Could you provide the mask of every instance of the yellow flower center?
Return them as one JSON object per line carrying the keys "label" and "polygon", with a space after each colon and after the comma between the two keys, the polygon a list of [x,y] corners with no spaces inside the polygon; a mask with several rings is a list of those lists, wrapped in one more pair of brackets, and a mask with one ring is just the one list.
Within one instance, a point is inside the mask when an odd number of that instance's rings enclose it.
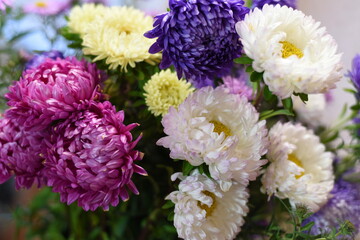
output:
{"label": "yellow flower center", "polygon": [[36,7],[43,8],[47,7],[47,3],[42,1],[37,1],[35,4]]}
{"label": "yellow flower center", "polygon": [[212,204],[213,205],[209,206],[198,201],[197,205],[198,205],[199,209],[200,207],[201,209],[206,211],[206,217],[210,217],[212,214],[217,205],[215,199],[216,201],[216,199],[215,195],[212,192],[206,191],[201,192],[207,196],[211,197],[212,201]]}
{"label": "yellow flower center", "polygon": [[[294,163],[298,166],[302,168],[304,168],[302,162],[297,158],[295,154],[289,154],[288,156],[288,160],[293,162]],[[304,171],[300,174],[295,176],[296,178],[297,179],[298,179],[304,175]]]}
{"label": "yellow flower center", "polygon": [[225,135],[225,137],[232,136],[232,134],[229,128],[225,126],[225,125],[218,121],[214,121],[216,120],[212,121],[208,121],[214,125],[214,129],[213,131],[219,134],[221,134],[223,132]]}
{"label": "yellow flower center", "polygon": [[304,55],[302,51],[293,44],[289,42],[285,41],[281,41],[279,42],[283,45],[282,52],[282,58],[287,58],[291,56],[291,55],[295,55],[299,58],[302,58]]}

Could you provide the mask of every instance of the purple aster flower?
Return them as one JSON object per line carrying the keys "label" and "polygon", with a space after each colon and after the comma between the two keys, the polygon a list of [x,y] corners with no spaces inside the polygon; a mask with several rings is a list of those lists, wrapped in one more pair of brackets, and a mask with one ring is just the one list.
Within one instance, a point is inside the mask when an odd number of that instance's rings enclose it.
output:
{"label": "purple aster flower", "polygon": [[358,54],[353,58],[352,63],[352,67],[351,71],[348,72],[348,75],[353,83],[357,90],[358,91],[360,91],[360,55]]}
{"label": "purple aster flower", "polygon": [[6,112],[5,116],[16,121],[18,126],[25,126],[27,130],[45,129],[52,121],[67,118],[71,112],[76,111],[77,105],[86,100],[100,99],[103,98],[99,85],[105,76],[96,67],[94,64],[68,57],[64,59],[59,58],[55,60],[48,58],[41,64],[38,67],[29,69],[23,72],[22,78],[9,88],[9,92],[5,95],[8,100],[8,104],[11,108]]}
{"label": "purple aster flower", "polygon": [[45,52],[38,54],[34,55],[27,63],[26,62],[25,69],[33,68],[37,67],[42,63],[48,58],[55,59],[59,58],[63,59],[64,57],[62,53],[62,52],[55,50],[50,50],[52,51]]}
{"label": "purple aster flower", "polygon": [[253,99],[252,98],[252,88],[246,84],[249,82],[249,76],[244,70],[240,70],[240,74],[239,77],[235,77],[227,76],[222,78],[222,79],[224,83],[220,86],[226,89],[228,89],[229,93],[234,94],[245,97],[249,100]]}
{"label": "purple aster flower", "polygon": [[11,7],[13,3],[13,0],[0,0],[0,9],[1,11],[5,11],[6,9],[6,7]]}
{"label": "purple aster flower", "polygon": [[231,67],[234,59],[241,55],[242,47],[235,29],[235,23],[243,19],[249,9],[243,6],[244,1],[240,0],[169,0],[170,11],[155,17],[154,29],[144,34],[149,38],[154,38],[158,37],[155,43],[150,47],[149,52],[154,53],[162,51],[162,61],[160,65],[161,70],[167,68],[173,64],[177,72],[179,79],[183,76],[194,84],[198,88],[209,85],[214,85],[213,81],[216,76],[220,77],[226,75]]}
{"label": "purple aster flower", "polygon": [[129,198],[128,189],[138,195],[138,191],[131,179],[134,172],[142,175],[146,175],[146,171],[133,162],[142,159],[142,153],[133,149],[141,137],[133,141],[130,131],[139,124],[134,123],[127,126],[123,124],[124,116],[124,111],[117,112],[110,102],[99,103],[91,101],[78,106],[78,110],[74,112],[64,121],[59,123],[51,128],[49,141],[46,142],[49,148],[45,165],[45,173],[48,179],[48,185],[53,187],[53,191],[60,193],[61,201],[70,204],[77,200],[80,207],[87,211],[91,210],[93,211],[99,207],[108,210],[110,205],[115,206],[119,203],[119,199],[125,201]]}
{"label": "purple aster flower", "polygon": [[0,183],[2,183],[9,179],[12,174],[15,174],[16,186],[17,189],[24,188],[30,188],[35,181],[39,187],[45,184],[45,180],[42,174],[44,157],[43,159],[41,151],[43,150],[42,140],[46,136],[46,132],[27,132],[22,127],[17,125],[11,120],[7,118],[2,118],[0,121]]}
{"label": "purple aster flower", "polygon": [[338,228],[340,222],[347,220],[354,224],[355,228],[359,233],[360,225],[360,183],[352,183],[342,180],[338,180],[335,184],[334,188],[331,193],[333,197],[320,210],[308,218],[303,224],[313,221],[315,224],[311,230],[311,234],[317,235],[323,232],[329,232],[331,228],[335,227]]}
{"label": "purple aster flower", "polygon": [[257,8],[255,7],[262,9],[262,8],[265,4],[272,5],[276,5],[278,4],[282,6],[286,6],[290,7],[294,9],[296,9],[297,5],[297,0],[253,0],[252,4],[252,8]]}

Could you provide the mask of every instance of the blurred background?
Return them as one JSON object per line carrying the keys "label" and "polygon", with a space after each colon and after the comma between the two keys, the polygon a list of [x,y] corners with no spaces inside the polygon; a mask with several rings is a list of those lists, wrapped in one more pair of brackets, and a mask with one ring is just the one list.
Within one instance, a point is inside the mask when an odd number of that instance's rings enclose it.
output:
{"label": "blurred background", "polygon": [[[307,15],[312,15],[314,19],[321,22],[338,43],[339,52],[343,52],[343,56],[344,74],[351,66],[351,61],[355,54],[360,53],[360,0],[298,0],[298,8]],[[52,48],[65,52],[65,55],[71,55],[71,50],[66,49],[66,43],[61,37],[53,39],[53,43],[49,43],[49,38],[53,38],[55,33],[43,26],[44,19],[34,14],[29,14],[23,18],[20,22],[8,22],[5,27],[4,35],[4,39],[0,41],[0,45],[6,45],[3,40],[17,32],[32,30],[31,32],[14,44],[14,47],[25,54],[34,51],[46,51]],[[38,190],[35,188],[28,190],[15,191],[14,182],[9,180],[7,183],[0,185],[0,240],[17,239],[23,239],[24,233],[21,229],[16,227],[13,218],[15,210],[19,206],[26,206],[31,200]],[[333,100],[324,114],[327,124],[330,125],[334,123],[344,104],[352,104],[354,101],[353,96],[343,91],[344,88],[350,88],[349,79],[343,78],[337,89],[332,91]],[[153,15],[166,11],[167,5],[167,1],[163,0],[124,0],[122,1],[110,0],[106,2],[110,5],[131,5],[143,10]],[[17,0],[14,5],[20,8],[33,0]],[[66,23],[65,19],[56,19],[56,24],[60,27]],[[6,64],[8,60],[0,56],[0,64]]]}

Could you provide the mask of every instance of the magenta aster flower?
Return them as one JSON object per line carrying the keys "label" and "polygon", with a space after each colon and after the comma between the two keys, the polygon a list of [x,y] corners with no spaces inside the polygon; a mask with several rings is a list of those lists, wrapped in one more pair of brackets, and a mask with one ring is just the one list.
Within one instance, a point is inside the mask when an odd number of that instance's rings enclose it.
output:
{"label": "magenta aster flower", "polygon": [[124,116],[124,111],[117,112],[110,102],[99,103],[92,101],[83,104],[64,121],[52,127],[48,143],[49,149],[45,166],[45,172],[48,179],[48,185],[53,187],[53,191],[60,193],[61,201],[70,204],[77,200],[79,206],[86,210],[94,210],[101,206],[104,210],[109,210],[109,205],[115,206],[119,203],[119,199],[125,201],[129,198],[128,189],[138,195],[138,191],[131,178],[134,172],[142,175],[146,175],[146,171],[133,162],[142,159],[143,154],[133,149],[141,137],[133,141],[130,131],[138,125],[134,123],[127,126],[123,124]]}
{"label": "magenta aster flower", "polygon": [[85,100],[103,99],[99,84],[103,81],[104,75],[96,67],[96,66],[85,61],[80,61],[74,58],[57,59],[53,60],[48,58],[41,64],[38,67],[29,69],[23,72],[22,78],[9,88],[10,92],[6,94],[10,108],[6,113],[6,117],[16,120],[18,125],[25,126],[27,131],[31,128],[40,129],[45,129],[52,121],[67,118],[69,114],[77,109],[77,105],[81,103]]}
{"label": "magenta aster flower", "polygon": [[42,149],[42,141],[46,134],[45,132],[26,132],[21,126],[17,126],[14,122],[6,118],[2,118],[0,121],[0,183],[4,182],[10,178],[13,173],[15,175],[16,185],[16,189],[25,188],[30,188],[34,182],[39,186],[44,185],[45,181],[44,177],[42,175],[43,164],[42,163],[44,159],[41,153]]}
{"label": "magenta aster flower", "polygon": [[23,9],[25,13],[33,13],[45,16],[54,15],[58,14],[64,11],[70,7],[71,0],[38,0],[33,2],[32,2],[24,6]]}

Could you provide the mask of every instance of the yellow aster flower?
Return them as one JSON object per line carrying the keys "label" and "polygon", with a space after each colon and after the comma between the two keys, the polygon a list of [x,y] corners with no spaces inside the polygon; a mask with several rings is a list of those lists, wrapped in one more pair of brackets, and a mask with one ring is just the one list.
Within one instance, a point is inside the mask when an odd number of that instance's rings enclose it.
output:
{"label": "yellow aster flower", "polygon": [[155,41],[154,39],[149,39],[144,37],[143,34],[147,31],[152,29],[153,18],[141,11],[130,7],[109,7],[105,9],[104,13],[97,16],[91,24],[91,27],[87,28],[83,38],[83,54],[96,56],[93,61],[105,60],[106,64],[108,64],[110,69],[115,69],[119,66],[126,71],[129,64],[133,69],[136,63],[145,61],[150,64],[156,64],[160,59],[161,54],[150,54],[148,51],[150,47]]}
{"label": "yellow aster flower", "polygon": [[154,74],[149,81],[145,84],[144,88],[145,92],[145,100],[147,105],[149,109],[155,116],[164,115],[168,112],[169,107],[172,106],[176,107],[182,103],[190,93],[194,91],[190,84],[184,80],[179,80],[176,75],[168,69],[155,74]]}
{"label": "yellow aster flower", "polygon": [[104,14],[106,7],[102,5],[98,4],[96,5],[92,3],[93,4],[85,4],[81,6],[76,6],[72,8],[69,14],[68,26],[72,32],[80,34],[82,36],[85,34],[87,29],[95,19],[96,17]]}

